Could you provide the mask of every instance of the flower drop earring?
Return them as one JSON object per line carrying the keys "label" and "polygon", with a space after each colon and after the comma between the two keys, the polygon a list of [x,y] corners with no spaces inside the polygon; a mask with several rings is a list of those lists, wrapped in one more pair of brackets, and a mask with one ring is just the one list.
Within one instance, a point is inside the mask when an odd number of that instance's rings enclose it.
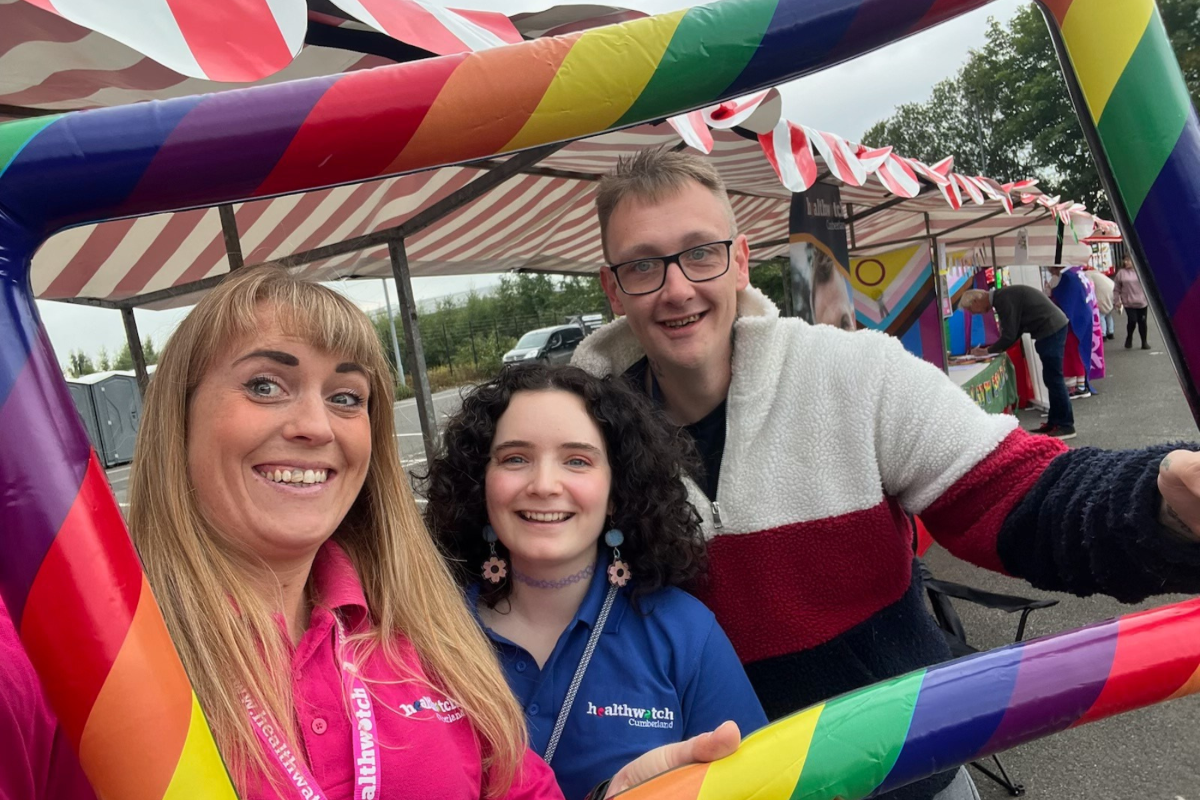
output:
{"label": "flower drop earring", "polygon": [[610,584],[617,587],[624,587],[632,577],[628,564],[620,558],[619,546],[624,543],[624,534],[619,529],[613,528],[604,534],[605,543],[612,548],[612,560],[607,572]]}
{"label": "flower drop earring", "polygon": [[483,578],[493,584],[499,584],[507,575],[508,566],[506,561],[498,556],[496,550],[496,543],[498,537],[493,527],[488,523],[483,529],[483,538],[489,544],[490,556],[482,565],[482,574]]}

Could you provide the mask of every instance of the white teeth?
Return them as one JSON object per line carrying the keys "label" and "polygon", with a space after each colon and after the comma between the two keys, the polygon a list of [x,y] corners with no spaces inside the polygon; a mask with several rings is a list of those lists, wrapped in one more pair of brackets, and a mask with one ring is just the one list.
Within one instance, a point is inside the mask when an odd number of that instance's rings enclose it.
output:
{"label": "white teeth", "polygon": [[322,484],[328,479],[328,471],[321,469],[277,469],[259,472],[266,479],[279,483],[290,484]]}
{"label": "white teeth", "polygon": [[544,513],[534,512],[520,512],[522,517],[530,521],[545,522],[556,522],[565,520],[571,515],[565,512]]}
{"label": "white teeth", "polygon": [[670,328],[678,328],[697,321],[701,318],[699,314],[695,314],[685,318],[677,320],[668,321],[663,324]]}

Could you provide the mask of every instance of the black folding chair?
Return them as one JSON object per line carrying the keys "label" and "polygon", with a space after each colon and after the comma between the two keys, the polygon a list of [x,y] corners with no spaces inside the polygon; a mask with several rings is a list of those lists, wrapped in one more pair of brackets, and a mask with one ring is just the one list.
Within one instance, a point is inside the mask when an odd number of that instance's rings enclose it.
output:
{"label": "black folding chair", "polygon": [[[1052,607],[1057,604],[1058,600],[1034,600],[1026,598],[983,591],[960,584],[934,579],[925,564],[921,562],[921,574],[934,616],[946,639],[952,653],[956,658],[979,652],[977,648],[970,645],[961,620],[950,599],[958,599],[988,608],[1020,614],[1014,642],[1019,642],[1023,640],[1029,615],[1036,610]],[[992,756],[990,760],[995,768],[973,761],[970,766],[1003,788],[1013,797],[1023,796],[1026,787],[1011,778],[998,756]]]}

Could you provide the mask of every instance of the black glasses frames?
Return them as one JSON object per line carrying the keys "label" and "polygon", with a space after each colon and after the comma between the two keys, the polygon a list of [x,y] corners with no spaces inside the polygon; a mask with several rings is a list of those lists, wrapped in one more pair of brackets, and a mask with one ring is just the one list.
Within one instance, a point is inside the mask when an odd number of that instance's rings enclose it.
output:
{"label": "black glasses frames", "polygon": [[694,283],[702,283],[716,279],[727,273],[731,264],[731,248],[734,240],[722,240],[695,245],[672,255],[649,258],[642,258],[609,265],[619,287],[624,294],[632,296],[650,294],[658,291],[665,285],[666,275],[671,264],[677,265],[686,279]]}

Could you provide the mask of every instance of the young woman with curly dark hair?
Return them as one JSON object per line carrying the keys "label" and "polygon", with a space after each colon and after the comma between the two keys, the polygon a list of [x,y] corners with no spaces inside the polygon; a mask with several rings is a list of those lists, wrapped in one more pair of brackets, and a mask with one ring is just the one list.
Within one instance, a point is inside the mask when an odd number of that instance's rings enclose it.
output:
{"label": "young woman with curly dark hair", "polygon": [[633,756],[734,720],[745,733],[767,721],[729,642],[706,607],[677,587],[697,578],[705,553],[698,520],[681,479],[687,461],[681,441],[647,401],[626,387],[621,378],[596,378],[577,368],[519,364],[471,391],[445,427],[443,454],[432,462],[428,474],[426,519],[467,589],[467,599],[497,651],[512,689],[524,707],[533,748],[550,762],[566,798],[579,797]]}

